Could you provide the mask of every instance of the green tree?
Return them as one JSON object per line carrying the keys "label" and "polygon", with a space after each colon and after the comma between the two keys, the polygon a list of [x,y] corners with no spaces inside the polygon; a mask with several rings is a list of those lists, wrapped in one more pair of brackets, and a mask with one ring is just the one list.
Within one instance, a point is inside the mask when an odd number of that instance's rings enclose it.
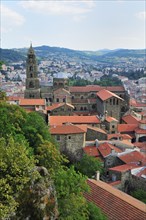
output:
{"label": "green tree", "polygon": [[79,161],[81,162],[77,162],[75,165],[76,170],[80,172],[84,175],[89,176],[87,177],[92,178],[95,174],[97,170],[101,172],[102,174],[103,170],[103,166],[101,162],[97,159],[91,156],[89,156],[86,154],[84,154],[81,160]]}
{"label": "green tree", "polygon": [[88,206],[89,216],[89,220],[107,220],[107,218],[102,212],[100,209],[100,208],[97,207],[94,203],[90,202],[88,202]]}
{"label": "green tree", "polygon": [[18,199],[26,186],[33,180],[37,177],[37,171],[35,171],[35,162],[32,156],[31,158],[26,147],[25,148],[26,143],[22,144],[17,143],[11,138],[6,142],[2,137],[0,140],[0,219],[9,217],[10,216],[14,214],[17,209],[19,205]]}
{"label": "green tree", "polygon": [[131,193],[132,196],[145,203],[146,203],[146,191],[145,191],[142,189],[138,189],[134,191]]}
{"label": "green tree", "polygon": [[78,173],[75,171],[73,166],[69,167],[71,168],[61,169],[59,170],[56,175],[55,179],[55,183],[57,194],[58,203],[59,211],[59,219],[64,220],[73,220],[80,219],[84,220],[88,219],[88,216],[87,203],[83,195],[83,192],[87,191],[88,187],[86,183],[86,177],[82,176],[82,174]]}

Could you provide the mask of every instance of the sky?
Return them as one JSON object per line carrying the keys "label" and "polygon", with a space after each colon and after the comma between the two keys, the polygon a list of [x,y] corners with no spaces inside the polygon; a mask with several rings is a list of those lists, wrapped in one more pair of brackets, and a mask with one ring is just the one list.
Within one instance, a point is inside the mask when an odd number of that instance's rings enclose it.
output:
{"label": "sky", "polygon": [[77,0],[79,1],[71,0],[58,0],[60,1],[52,0],[0,0],[1,8],[1,22],[0,26],[1,30],[1,48],[18,48],[29,47],[31,42],[33,46],[40,46],[44,45],[61,47],[79,50],[90,50],[94,51],[102,49],[115,49],[119,48],[132,49],[142,49],[146,48],[145,42],[146,38],[146,0]]}

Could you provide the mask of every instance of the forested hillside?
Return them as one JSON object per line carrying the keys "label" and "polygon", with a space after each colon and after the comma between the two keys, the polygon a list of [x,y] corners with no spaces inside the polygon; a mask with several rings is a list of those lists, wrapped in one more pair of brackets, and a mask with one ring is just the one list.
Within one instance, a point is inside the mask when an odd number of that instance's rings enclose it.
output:
{"label": "forested hillside", "polygon": [[[4,96],[1,96],[0,107],[0,156],[1,165],[0,180],[0,219],[25,219],[40,220],[45,218],[52,219],[62,219],[66,220],[71,219],[91,219],[90,216],[93,216],[93,220],[100,216],[101,220],[107,219],[96,206],[87,202],[82,194],[89,189],[87,186],[86,181],[87,177],[78,172],[78,166],[76,166],[76,172],[73,165],[68,163],[70,162],[62,155],[61,155],[55,142],[52,138],[49,132],[49,129],[42,117],[38,114],[34,112],[30,113],[27,113],[22,109],[19,106],[6,104]],[[80,172],[82,172],[81,165],[80,167]],[[95,163],[95,161],[90,161],[91,163]],[[99,162],[98,168],[101,167]]]}

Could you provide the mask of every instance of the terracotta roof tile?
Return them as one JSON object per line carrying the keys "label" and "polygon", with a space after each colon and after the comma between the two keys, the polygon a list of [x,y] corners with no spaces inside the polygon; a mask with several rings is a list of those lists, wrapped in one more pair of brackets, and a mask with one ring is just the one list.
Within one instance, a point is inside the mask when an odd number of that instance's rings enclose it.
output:
{"label": "terracotta roof tile", "polygon": [[50,133],[53,134],[72,134],[85,133],[85,131],[74,125],[59,125],[57,126],[51,126],[50,129]]}
{"label": "terracotta roof tile", "polygon": [[146,205],[138,200],[115,188],[101,181],[99,181],[88,179],[87,183],[90,187],[91,191],[84,194],[85,198],[89,201],[94,203],[97,207],[101,208],[103,212],[107,215],[108,220],[142,220],[146,219]]}
{"label": "terracotta roof tile", "polygon": [[131,152],[125,152],[118,155],[119,159],[125,163],[128,164],[128,163],[139,164],[140,161],[142,164],[146,164],[146,159],[145,155],[138,151],[133,151]]}
{"label": "terracotta roof tile", "polygon": [[122,119],[125,123],[130,124],[137,124],[138,126],[139,120],[139,119],[132,115],[125,115],[127,116],[123,116]]}
{"label": "terracotta roof tile", "polygon": [[107,170],[119,172],[124,172],[132,169],[138,167],[138,165],[136,164],[126,164],[118,166],[111,168],[110,168]]}
{"label": "terracotta roof tile", "polygon": [[124,132],[122,133],[130,132],[134,132],[135,128],[136,130],[137,124],[118,124],[118,132]]}
{"label": "terracotta roof tile", "polygon": [[81,92],[79,93],[84,92],[97,92],[103,89],[106,89],[113,92],[124,92],[125,90],[123,86],[115,86],[103,87],[96,85],[89,85],[87,86],[76,86],[70,87],[70,92]]}
{"label": "terracotta roof tile", "polygon": [[98,124],[100,123],[99,119],[95,116],[49,116],[49,121],[50,125],[61,125],[65,123],[80,124]]}
{"label": "terracotta roof tile", "polygon": [[70,106],[68,107],[74,108],[74,106],[68,103],[55,103],[50,106],[48,106],[47,105],[46,110],[51,111],[55,109],[59,108],[65,105]]}
{"label": "terracotta roof tile", "polygon": [[97,95],[100,99],[104,101],[112,97],[115,97],[121,100],[123,100],[123,99],[116,95],[116,94],[109,91],[105,89],[101,90],[97,93]]}
{"label": "terracotta roof tile", "polygon": [[37,105],[44,105],[45,107],[46,103],[45,99],[20,99],[19,101],[19,105],[22,106],[23,106],[30,105],[28,106]]}
{"label": "terracotta roof tile", "polygon": [[115,139],[116,138],[120,138],[124,140],[131,139],[133,138],[131,136],[127,134],[122,134],[117,133],[113,134],[108,134],[107,138],[108,136],[108,140]]}
{"label": "terracotta roof tile", "polygon": [[98,148],[99,151],[102,156],[105,157],[109,155],[110,153],[111,155],[112,150],[113,150],[118,153],[122,152],[120,149],[114,146],[113,145],[106,142],[104,143],[99,145]]}
{"label": "terracotta roof tile", "polygon": [[146,136],[146,130],[144,129],[136,128],[135,131],[136,134],[145,134]]}
{"label": "terracotta roof tile", "polygon": [[110,122],[114,121],[118,122],[118,120],[113,117],[109,116],[107,116],[105,120],[108,122]]}
{"label": "terracotta roof tile", "polygon": [[87,146],[83,148],[84,151],[87,155],[95,157],[99,157],[100,155],[98,150],[96,146]]}
{"label": "terracotta roof tile", "polygon": [[142,124],[146,124],[146,119],[144,120],[140,120],[139,123]]}

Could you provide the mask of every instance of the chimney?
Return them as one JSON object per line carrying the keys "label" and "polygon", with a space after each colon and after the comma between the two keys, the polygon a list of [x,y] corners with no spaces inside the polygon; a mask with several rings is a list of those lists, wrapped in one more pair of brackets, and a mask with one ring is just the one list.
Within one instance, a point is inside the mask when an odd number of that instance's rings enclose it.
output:
{"label": "chimney", "polygon": [[95,177],[97,181],[100,180],[100,171],[96,171],[96,176]]}
{"label": "chimney", "polygon": [[95,144],[97,148],[99,145],[98,139],[95,139]]}

